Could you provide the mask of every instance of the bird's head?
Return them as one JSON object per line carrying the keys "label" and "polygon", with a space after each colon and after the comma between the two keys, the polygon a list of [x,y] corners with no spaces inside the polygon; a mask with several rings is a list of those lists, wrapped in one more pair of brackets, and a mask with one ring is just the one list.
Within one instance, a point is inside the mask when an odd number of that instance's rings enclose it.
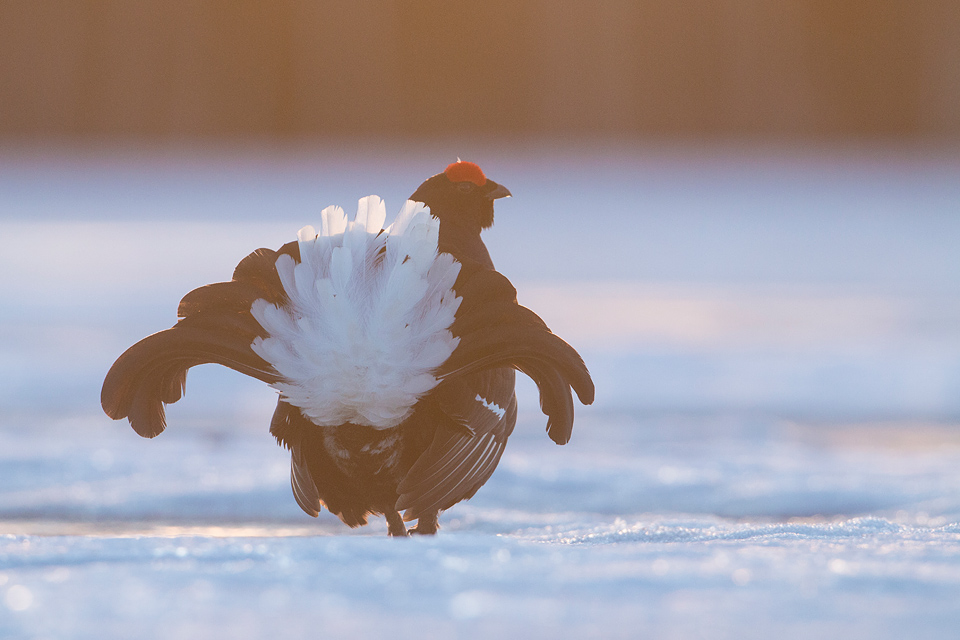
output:
{"label": "bird's head", "polygon": [[443,221],[448,220],[457,224],[478,225],[478,230],[489,228],[494,222],[493,201],[498,198],[511,196],[509,190],[494,181],[487,179],[480,167],[474,163],[457,160],[442,172],[428,179],[410,196],[411,200],[426,204],[434,216]]}

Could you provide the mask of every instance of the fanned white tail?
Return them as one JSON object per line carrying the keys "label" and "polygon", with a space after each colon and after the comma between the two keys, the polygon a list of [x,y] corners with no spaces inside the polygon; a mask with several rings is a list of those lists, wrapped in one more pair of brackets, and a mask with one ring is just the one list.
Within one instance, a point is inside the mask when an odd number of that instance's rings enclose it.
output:
{"label": "fanned white tail", "polygon": [[452,288],[461,266],[450,254],[438,253],[439,222],[422,203],[407,201],[394,223],[384,230],[385,205],[378,196],[360,199],[356,219],[350,223],[340,207],[328,207],[322,211],[320,232],[307,225],[298,234],[301,263],[284,254],[276,261],[276,269],[290,302],[279,308],[260,298],[252,305],[251,313],[269,335],[255,340],[251,348],[279,372],[284,380],[272,385],[282,396],[318,425],[362,424],[380,428],[395,427],[411,414],[414,403],[439,382],[432,373],[452,354],[459,341],[449,330],[460,303]]}

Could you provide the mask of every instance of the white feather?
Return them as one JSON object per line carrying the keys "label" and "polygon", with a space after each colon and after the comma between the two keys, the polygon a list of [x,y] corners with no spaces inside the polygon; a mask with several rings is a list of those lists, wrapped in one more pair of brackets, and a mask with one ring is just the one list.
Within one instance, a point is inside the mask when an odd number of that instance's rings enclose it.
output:
{"label": "white feather", "polygon": [[493,413],[497,415],[498,418],[502,418],[506,411],[503,407],[499,406],[497,403],[490,401],[478,394],[477,393],[476,400],[481,403],[489,410]]}
{"label": "white feather", "polygon": [[449,330],[461,301],[452,290],[461,266],[451,255],[437,253],[439,222],[422,203],[407,202],[392,225],[384,229],[385,205],[376,195],[359,200],[357,219],[350,223],[338,206],[322,210],[320,232],[307,225],[298,234],[301,263],[283,254],[275,266],[290,303],[279,307],[257,299],[250,311],[268,335],[253,342],[252,348],[281,374],[282,380],[271,385],[315,423],[324,426],[352,423],[384,428],[396,426],[409,416],[416,401],[438,384],[434,372],[452,354],[459,341]]}

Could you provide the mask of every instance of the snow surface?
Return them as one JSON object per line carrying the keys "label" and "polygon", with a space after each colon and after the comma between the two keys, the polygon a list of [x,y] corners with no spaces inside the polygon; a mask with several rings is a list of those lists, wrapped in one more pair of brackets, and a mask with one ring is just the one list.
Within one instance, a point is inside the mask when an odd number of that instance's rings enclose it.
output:
{"label": "snow surface", "polygon": [[[960,638],[960,237],[960,159],[954,155],[670,149],[575,153],[531,149],[504,158],[500,150],[406,153],[403,169],[381,165],[382,153],[292,152],[130,154],[0,153],[0,362],[0,638],[549,637],[660,638]],[[168,409],[169,430],[150,442],[99,413],[99,385],[112,360],[136,339],[172,324],[180,295],[199,285],[228,278],[237,261],[257,246],[278,247],[329,204],[347,205],[374,191],[396,203],[449,161],[443,154],[473,159],[516,196],[497,205],[497,224],[487,238],[495,262],[518,286],[521,299],[582,352],[598,383],[597,404],[579,409],[572,442],[559,448],[547,440],[532,384],[520,386],[521,418],[498,470],[474,499],[442,514],[440,535],[430,539],[388,540],[382,520],[352,531],[327,513],[313,520],[300,512],[290,492],[288,458],[266,433],[276,394],[262,384],[213,366],[191,371],[186,398]]]}

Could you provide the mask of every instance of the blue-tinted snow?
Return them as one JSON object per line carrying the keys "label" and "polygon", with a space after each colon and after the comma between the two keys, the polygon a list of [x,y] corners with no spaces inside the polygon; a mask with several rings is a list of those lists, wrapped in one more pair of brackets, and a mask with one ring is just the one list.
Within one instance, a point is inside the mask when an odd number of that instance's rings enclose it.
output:
{"label": "blue-tinted snow", "polygon": [[[0,359],[0,638],[396,637],[790,637],[899,638],[952,637],[960,626],[960,258],[960,156],[922,152],[645,149],[469,151],[464,149],[187,152],[161,154],[7,151],[0,157]],[[389,541],[382,521],[352,532],[324,512],[316,521],[299,512],[288,485],[288,457],[265,432],[276,396],[261,384],[210,366],[191,371],[187,398],[169,408],[170,430],[151,442],[99,414],[99,383],[113,359],[136,339],[174,323],[178,298],[192,287],[227,278],[236,262],[254,248],[287,242],[328,203],[351,207],[360,196],[378,192],[392,212],[419,181],[458,154],[475,160],[516,195],[498,203],[497,226],[487,235],[494,261],[518,285],[520,298],[583,353],[598,383],[597,404],[579,409],[574,439],[563,448],[547,440],[531,384],[521,386],[521,421],[496,474],[474,499],[443,514],[441,535],[429,540]]]}

